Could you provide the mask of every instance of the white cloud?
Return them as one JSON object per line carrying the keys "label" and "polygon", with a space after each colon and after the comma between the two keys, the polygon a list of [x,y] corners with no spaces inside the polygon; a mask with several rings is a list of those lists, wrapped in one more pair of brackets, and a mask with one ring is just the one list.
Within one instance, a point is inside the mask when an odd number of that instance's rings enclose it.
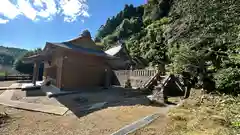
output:
{"label": "white cloud", "polygon": [[5,19],[0,18],[0,24],[5,24],[10,21]]}
{"label": "white cloud", "polygon": [[65,16],[64,19],[66,22],[70,22],[75,21],[78,16],[90,17],[88,16],[90,16],[87,11],[88,9],[88,5],[86,4],[86,0],[61,0],[60,3],[60,10],[61,10],[63,15]]}
{"label": "white cloud", "polygon": [[[64,17],[64,21],[68,22],[72,22],[78,19],[76,18],[80,16],[85,17],[90,17],[88,10],[87,0],[16,0],[17,4],[15,5],[8,0],[0,0],[0,15],[2,15],[7,18],[9,19],[4,21],[7,23],[10,20],[15,18],[20,15],[23,15],[28,18],[32,20],[36,21],[41,19],[52,20],[55,15],[60,15]],[[80,20],[84,23],[84,19]],[[0,21],[4,22],[3,19]],[[32,3],[29,2],[31,1]]]}
{"label": "white cloud", "polygon": [[42,0],[40,1],[46,5],[46,8],[45,9],[41,9],[37,14],[39,16],[45,18],[52,19],[50,18],[56,14],[58,10],[57,9],[56,4],[54,0]]}
{"label": "white cloud", "polygon": [[0,15],[2,15],[10,19],[13,19],[17,17],[20,13],[18,9],[17,9],[15,5],[14,5],[8,0],[1,0],[0,3]]}
{"label": "white cloud", "polygon": [[37,12],[36,14],[37,11],[33,8],[29,2],[30,1],[22,0],[18,0],[17,4],[18,2],[18,7],[22,14],[23,14],[28,18],[32,20],[35,20],[36,16]]}
{"label": "white cloud", "polygon": [[86,17],[90,17],[89,13],[86,11],[82,11],[82,16]]}
{"label": "white cloud", "polygon": [[38,6],[39,7],[43,7],[43,4],[42,0],[34,0],[33,5],[37,7]]}
{"label": "white cloud", "polygon": [[37,11],[37,15],[43,17],[44,18],[48,18],[50,15],[50,13],[44,10],[42,10],[38,12]]}

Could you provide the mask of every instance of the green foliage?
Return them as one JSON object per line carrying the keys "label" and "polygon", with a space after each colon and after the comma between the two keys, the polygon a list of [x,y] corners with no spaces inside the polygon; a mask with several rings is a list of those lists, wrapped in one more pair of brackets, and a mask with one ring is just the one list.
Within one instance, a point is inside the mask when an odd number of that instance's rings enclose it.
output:
{"label": "green foliage", "polygon": [[167,16],[169,12],[172,2],[172,0],[150,0],[145,6],[144,14],[143,19],[144,17],[144,22],[149,22],[149,20],[153,21],[161,19],[163,17]]}
{"label": "green foliage", "polygon": [[27,74],[32,74],[33,72],[33,64],[31,63],[29,64],[23,63],[22,59],[25,57],[21,57],[17,59],[14,63],[14,69],[20,72],[20,73]]}
{"label": "green foliage", "polygon": [[[240,17],[240,1],[232,0],[224,0],[220,1],[216,0],[179,0],[175,1],[171,0],[149,0],[148,3],[142,6],[136,7],[126,5],[123,11],[113,17],[108,19],[105,25],[100,28],[96,37],[105,45],[105,48],[109,48],[119,40],[123,40],[126,44],[126,46],[132,57],[132,59],[137,61],[139,58],[147,62],[148,66],[153,66],[165,63],[170,71],[176,73],[180,73],[184,71],[190,72],[192,76],[199,77],[203,83],[202,86],[205,87],[204,82],[210,82],[213,84],[211,77],[215,72],[217,76],[217,85],[219,89],[230,89],[226,91],[236,91],[231,82],[236,82],[236,77],[226,76],[232,81],[226,81],[226,79],[222,78],[224,82],[221,82],[220,71],[240,68]],[[223,83],[226,87],[219,85]]]}
{"label": "green foliage", "polygon": [[10,55],[14,57],[16,57],[26,52],[27,52],[27,50],[18,48],[8,47],[0,46],[0,53],[3,54],[3,53],[6,54]]}
{"label": "green foliage", "polygon": [[[113,34],[115,35],[109,35],[102,39],[103,44],[105,45],[108,44],[106,45],[113,44],[116,42],[117,42],[118,38],[117,35]],[[109,49],[111,47],[109,46],[105,46],[105,49]]]}
{"label": "green foliage", "polygon": [[119,40],[125,39],[129,37],[131,35],[140,31],[143,24],[141,23],[141,19],[140,19],[136,17],[134,18],[128,19],[124,19],[121,24],[117,27],[113,33],[108,35],[102,39],[103,43],[105,44],[105,48],[107,49],[109,48],[115,43]]}
{"label": "green foliage", "polygon": [[[41,48],[40,48],[30,51],[27,52],[16,60],[14,63],[14,69],[20,72],[20,73],[27,74],[32,74],[33,72],[33,63],[28,63],[30,64],[23,63],[23,58],[29,57],[30,56],[35,55],[41,52],[42,51]],[[43,68],[42,66],[41,68]]]}
{"label": "green foliage", "polygon": [[17,48],[13,48],[9,47],[0,46],[0,65],[11,66],[12,66],[15,60],[16,59],[20,56],[26,52],[28,51],[26,50]]}
{"label": "green foliage", "polygon": [[0,65],[12,65],[14,60],[14,57],[10,55],[6,54],[0,54]]}
{"label": "green foliage", "polygon": [[7,75],[6,74],[6,72],[0,72],[0,77],[3,76]]}
{"label": "green foliage", "polygon": [[237,95],[235,94],[240,94],[240,68],[233,68],[229,67],[231,68],[222,69],[218,71],[215,75],[215,76],[217,87],[221,92],[232,94]]}
{"label": "green foliage", "polygon": [[160,64],[164,63],[162,62],[167,62],[166,51],[167,50],[166,45],[164,42],[163,33],[167,24],[169,23],[169,19],[164,17],[164,18],[161,19],[149,25],[138,33],[137,33],[132,36],[127,40],[126,39],[126,44],[129,50],[130,50],[131,56],[136,57],[141,57],[148,61],[149,65],[150,66],[154,66]]}
{"label": "green foliage", "polygon": [[[193,73],[197,73],[198,77],[202,75],[202,79],[207,76],[211,76],[213,72],[216,73],[217,80],[216,82],[218,87],[222,92],[225,88],[225,92],[232,93],[237,90],[232,87],[236,85],[237,78],[227,74],[230,74],[229,70],[239,68],[239,46],[240,42],[239,33],[240,29],[239,24],[240,20],[239,15],[240,6],[239,8],[240,1],[228,0],[219,1],[213,0],[193,0],[189,1],[179,0],[173,4],[172,8],[169,14],[171,16],[172,20],[170,24],[164,33],[165,38],[168,45],[168,52],[171,62],[170,66],[173,71],[178,72],[184,70],[189,70]],[[221,71],[226,71],[226,75],[221,75]]]}
{"label": "green foliage", "polygon": [[171,1],[165,0],[151,0],[145,5],[137,7],[133,7],[133,5],[125,5],[125,8],[119,13],[115,16],[107,20],[105,25],[102,25],[98,32],[96,36],[97,40],[101,40],[105,46],[105,50],[109,48],[118,41],[121,40],[125,41],[128,50],[133,59],[138,60],[136,59],[141,59],[148,62],[148,65],[154,66],[160,64],[167,61],[166,52],[167,48],[164,42],[163,34],[167,24],[171,21],[167,17],[169,10],[171,6]]}
{"label": "green foliage", "polygon": [[125,5],[125,6],[124,10],[119,13],[115,16],[111,17],[113,18],[108,18],[108,20],[107,20],[105,25],[102,25],[98,31],[97,35],[95,36],[98,38],[102,39],[108,35],[113,33],[122,22],[126,19],[130,20],[130,19],[135,17],[139,18],[142,17],[144,10],[145,9],[141,6],[137,7],[137,8],[132,5]]}
{"label": "green foliage", "polygon": [[200,62],[202,58],[203,58],[201,54],[200,54],[196,51],[192,50],[187,46],[189,45],[177,45],[168,49],[170,50],[168,51],[170,59],[172,60],[170,65],[169,66],[172,72],[175,73],[180,73],[187,70],[188,69],[193,72],[196,66],[196,69],[199,65],[200,67]]}
{"label": "green foliage", "polygon": [[237,127],[237,123],[239,123],[239,119],[240,105],[239,107],[240,101],[240,97],[234,97],[230,95],[214,94],[215,95],[209,94],[205,94],[203,99],[201,91],[196,89],[191,94],[189,98],[185,100],[183,104],[178,107],[171,109],[168,114],[170,118],[170,122],[167,127],[165,134],[172,135],[211,135],[234,135],[239,133],[239,127]]}
{"label": "green foliage", "polygon": [[131,84],[131,80],[130,79],[126,79],[128,80],[125,82],[125,88],[132,88]]}

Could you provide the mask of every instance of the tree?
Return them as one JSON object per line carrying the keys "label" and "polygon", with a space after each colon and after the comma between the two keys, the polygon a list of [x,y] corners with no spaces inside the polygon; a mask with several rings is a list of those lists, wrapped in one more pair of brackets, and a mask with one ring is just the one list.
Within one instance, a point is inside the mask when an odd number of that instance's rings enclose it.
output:
{"label": "tree", "polygon": [[[188,1],[180,0],[176,2],[175,1],[169,14],[172,20],[169,26],[167,31],[165,31],[166,39],[167,44],[168,42],[168,53],[175,52],[171,58],[172,64],[175,70],[180,69],[184,70],[188,67],[192,73],[197,71],[194,69],[198,69],[197,75],[203,83],[204,88],[204,82],[209,82],[213,81],[214,76],[216,84],[218,90],[223,91],[226,93],[237,93],[239,76],[239,64],[236,59],[237,55],[237,46],[239,46],[239,34],[240,28],[238,23],[240,20],[237,13],[240,9],[238,5],[240,4],[239,1],[231,0],[218,1],[212,0],[207,1],[205,0],[194,0]],[[172,51],[176,49],[178,51]]]}
{"label": "tree", "polygon": [[[115,16],[108,18],[105,24],[100,27],[96,35],[98,38],[102,39],[110,35],[113,35],[121,24],[127,19],[127,20],[131,20],[131,19],[136,17],[139,18],[137,25],[142,24],[141,22],[144,11],[144,6],[135,7],[131,4],[132,5],[125,5],[124,9],[121,11]],[[120,30],[118,31],[122,32],[122,30]],[[102,41],[104,41],[103,39]],[[131,31],[131,28],[130,29]]]}
{"label": "tree", "polygon": [[31,63],[25,64],[27,63],[23,63],[22,59],[24,58],[24,56],[19,58],[14,62],[14,69],[15,69],[21,73],[25,74],[29,74],[32,75],[33,73],[33,64]]}
{"label": "tree", "polygon": [[0,54],[0,64],[3,65],[12,65],[14,60],[14,57],[10,55],[6,54],[2,53],[4,54]]}
{"label": "tree", "polygon": [[[184,71],[190,72],[193,77],[197,77],[201,80],[203,88],[207,88],[205,84],[211,82],[210,86],[214,86],[213,78],[215,75],[216,84],[219,89],[225,89],[231,91],[236,91],[235,86],[240,84],[238,82],[239,79],[230,73],[239,73],[240,63],[240,38],[239,33],[240,29],[239,24],[240,20],[239,15],[240,6],[240,1],[232,0],[224,0],[220,1],[214,0],[192,0],[188,1],[184,0],[178,0],[173,2],[173,0],[148,0],[147,4],[138,7],[134,7],[131,5],[125,5],[125,8],[117,15],[108,19],[105,25],[100,28],[96,37],[99,37],[104,44],[105,48],[109,48],[113,44],[114,44],[120,39],[124,41],[129,52],[133,59],[142,58],[148,62],[148,64],[153,66],[165,63],[176,73],[180,73]],[[225,71],[231,75],[222,75],[220,71]],[[234,72],[230,72],[230,70],[234,70]]]}
{"label": "tree", "polygon": [[[29,74],[32,75],[33,73],[33,67],[34,67],[33,63],[23,63],[23,58],[24,58],[34,55],[39,54],[41,52],[41,48],[37,48],[39,49],[34,49],[36,50],[29,51],[17,59],[14,63],[14,69],[20,72],[21,73],[25,74]],[[39,79],[41,78],[43,74],[43,70],[44,66],[43,64],[40,65],[39,74]]]}
{"label": "tree", "polygon": [[101,39],[98,37],[97,36],[94,40],[95,43],[97,43],[101,42]]}

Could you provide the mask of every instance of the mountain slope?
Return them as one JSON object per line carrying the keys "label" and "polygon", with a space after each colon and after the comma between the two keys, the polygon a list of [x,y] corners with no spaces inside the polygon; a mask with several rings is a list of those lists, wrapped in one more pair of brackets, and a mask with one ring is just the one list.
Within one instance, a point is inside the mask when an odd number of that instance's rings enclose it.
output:
{"label": "mountain slope", "polygon": [[0,46],[0,65],[5,65],[12,66],[13,62],[20,56],[27,52],[28,51],[24,49],[16,48],[8,47]]}
{"label": "mountain slope", "polygon": [[113,44],[119,40],[124,40],[129,51],[133,58],[142,59],[148,61],[149,65],[154,65],[159,64],[167,60],[165,56],[166,48],[162,34],[164,30],[163,30],[165,26],[168,22],[168,18],[162,18],[168,15],[169,10],[171,6],[171,1],[165,0],[157,1],[159,0],[149,0],[148,4],[137,7],[133,7],[133,5],[126,5],[123,11],[113,17],[108,19],[105,25],[100,28],[96,37],[97,41],[100,39],[105,46],[105,48],[109,48]]}
{"label": "mountain slope", "polygon": [[[147,4],[137,7],[127,6],[117,15],[107,20],[106,24],[101,27],[96,37],[97,41],[100,41],[108,48],[119,40],[125,41],[128,50],[133,58],[141,58],[147,61],[149,66],[153,66],[165,63],[169,72],[180,73],[183,71],[191,72],[192,76],[199,77],[201,82],[209,82],[213,83],[212,80],[216,83],[217,88],[223,92],[240,93],[240,82],[238,81],[240,78],[240,20],[240,1],[232,0],[193,0],[189,1],[183,0],[149,0]],[[214,84],[209,84],[202,87],[214,86]]]}

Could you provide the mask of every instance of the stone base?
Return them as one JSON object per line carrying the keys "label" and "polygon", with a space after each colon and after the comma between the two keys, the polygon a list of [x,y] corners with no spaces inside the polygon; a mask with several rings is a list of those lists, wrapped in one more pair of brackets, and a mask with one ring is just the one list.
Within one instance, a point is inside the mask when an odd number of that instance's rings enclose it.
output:
{"label": "stone base", "polygon": [[[33,83],[23,83],[21,88],[24,89],[35,87]],[[36,87],[37,85],[38,87],[42,85],[43,81],[37,81],[36,83]]]}
{"label": "stone base", "polygon": [[78,93],[81,91],[64,91],[60,89],[53,85],[48,86],[44,85],[42,85],[41,88],[43,92],[46,92],[46,95],[49,97],[54,97],[66,95],[71,94]]}

